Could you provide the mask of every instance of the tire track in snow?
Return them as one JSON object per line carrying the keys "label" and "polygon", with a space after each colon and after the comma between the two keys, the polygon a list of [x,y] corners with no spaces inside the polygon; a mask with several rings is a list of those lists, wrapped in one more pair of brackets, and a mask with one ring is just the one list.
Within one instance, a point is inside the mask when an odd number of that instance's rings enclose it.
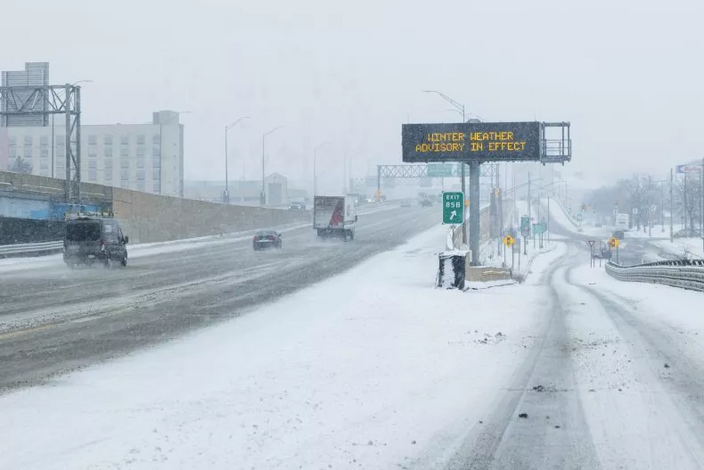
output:
{"label": "tire track in snow", "polygon": [[666,423],[658,426],[663,437],[659,445],[679,447],[680,460],[675,468],[704,468],[704,393],[704,369],[699,358],[692,358],[682,347],[682,341],[676,331],[663,320],[663,324],[657,326],[644,320],[637,315],[637,308],[632,301],[616,294],[602,292],[592,287],[578,285],[579,289],[594,298],[601,306],[616,330],[623,339],[635,360],[629,362],[639,382],[645,386],[652,397],[648,401],[657,406],[657,415],[667,415]]}
{"label": "tire track in snow", "polygon": [[[483,426],[471,431],[458,451],[444,467],[448,470],[471,469],[500,469],[509,468],[532,469],[600,468],[587,428],[577,395],[563,305],[556,284],[556,279],[564,278],[567,267],[573,262],[575,249],[571,248],[569,253],[553,266],[541,277],[542,281],[550,280],[546,293],[545,303],[547,314],[543,323],[539,328],[541,340],[535,343],[532,351],[515,373],[511,386],[500,396],[494,410]],[[520,413],[527,413],[527,418],[519,418]]]}

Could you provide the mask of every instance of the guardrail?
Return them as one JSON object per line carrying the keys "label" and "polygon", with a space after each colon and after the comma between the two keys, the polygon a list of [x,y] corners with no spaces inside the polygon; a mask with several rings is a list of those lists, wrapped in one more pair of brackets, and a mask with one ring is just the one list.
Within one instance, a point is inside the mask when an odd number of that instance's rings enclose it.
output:
{"label": "guardrail", "polygon": [[41,256],[61,252],[63,249],[63,241],[53,241],[51,242],[47,242],[27,244],[1,245],[0,248],[0,258],[27,256]]}
{"label": "guardrail", "polygon": [[673,261],[662,261],[631,266],[623,266],[610,262],[606,263],[606,272],[611,276],[618,280],[626,282],[637,282],[661,284],[695,291],[704,292],[704,260],[675,260]]}

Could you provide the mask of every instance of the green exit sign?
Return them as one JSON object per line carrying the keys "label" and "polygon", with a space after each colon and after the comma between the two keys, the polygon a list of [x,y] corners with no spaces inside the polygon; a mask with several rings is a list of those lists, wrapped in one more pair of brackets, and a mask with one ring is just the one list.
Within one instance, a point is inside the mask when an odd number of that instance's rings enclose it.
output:
{"label": "green exit sign", "polygon": [[454,165],[450,164],[428,164],[427,169],[427,177],[452,177],[454,172]]}
{"label": "green exit sign", "polygon": [[461,192],[443,192],[442,196],[443,220],[443,224],[462,224],[464,221],[464,194]]}

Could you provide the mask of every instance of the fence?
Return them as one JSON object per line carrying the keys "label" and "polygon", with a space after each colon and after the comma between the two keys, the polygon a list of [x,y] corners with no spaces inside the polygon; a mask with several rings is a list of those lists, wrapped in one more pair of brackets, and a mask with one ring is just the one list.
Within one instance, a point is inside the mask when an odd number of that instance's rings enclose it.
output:
{"label": "fence", "polygon": [[606,264],[606,272],[611,276],[618,280],[626,282],[637,282],[661,284],[695,291],[704,292],[704,260],[674,260],[672,261],[663,261],[632,266],[623,266],[610,262]]}

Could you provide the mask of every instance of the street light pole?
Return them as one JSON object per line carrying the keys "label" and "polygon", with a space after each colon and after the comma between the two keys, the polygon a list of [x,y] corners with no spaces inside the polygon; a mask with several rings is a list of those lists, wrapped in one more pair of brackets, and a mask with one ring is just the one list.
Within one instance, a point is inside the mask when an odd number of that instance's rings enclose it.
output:
{"label": "street light pole", "polygon": [[313,173],[313,182],[314,186],[313,190],[313,194],[314,198],[317,193],[317,153],[319,149],[330,143],[329,141],[325,141],[317,146],[314,150]]}
{"label": "street light pole", "polygon": [[239,118],[235,121],[229,125],[225,126],[225,191],[223,195],[223,204],[230,204],[229,182],[228,169],[228,131],[235,126],[240,122],[245,119],[249,119],[249,116],[244,116]]}
{"label": "street light pole", "polygon": [[266,137],[271,134],[282,128],[284,126],[278,126],[263,134],[262,137],[262,186],[260,198],[260,205],[264,206],[266,203],[265,178],[265,145]]}
{"label": "street light pole", "polygon": [[[464,123],[466,120],[465,106],[458,102],[441,92],[434,90],[422,90],[422,92],[427,93],[434,93],[438,95],[444,99],[448,102],[454,107],[456,111],[460,112],[462,116],[462,122]],[[461,173],[461,190],[466,199],[466,188],[465,181],[466,177],[465,172],[465,163],[460,163]],[[463,243],[467,244],[467,225],[465,222],[465,228],[462,235]],[[470,199],[470,205],[472,202],[471,197]],[[472,211],[470,210],[470,216]]]}

